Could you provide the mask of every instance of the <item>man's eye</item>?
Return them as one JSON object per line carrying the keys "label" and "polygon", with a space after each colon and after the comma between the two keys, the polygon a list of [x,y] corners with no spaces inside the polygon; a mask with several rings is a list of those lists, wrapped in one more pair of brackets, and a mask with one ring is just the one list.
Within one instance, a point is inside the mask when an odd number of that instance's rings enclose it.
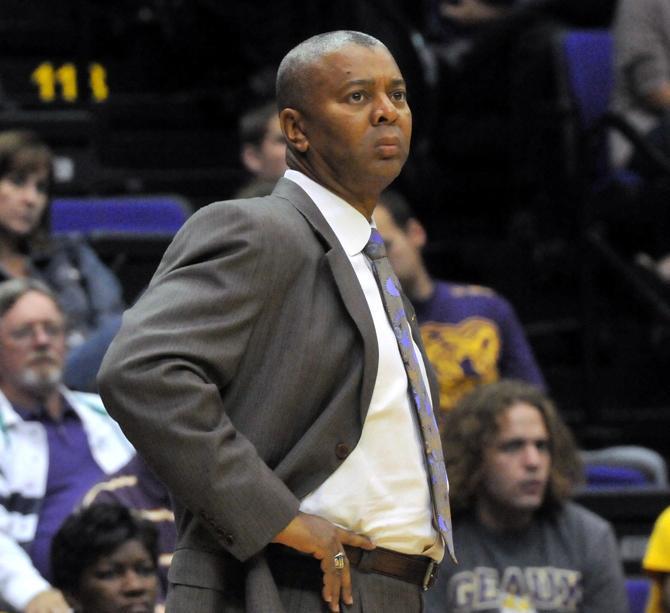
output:
{"label": "man's eye", "polygon": [[392,93],[392,98],[396,101],[405,101],[407,98],[407,93],[404,91],[397,91]]}
{"label": "man's eye", "polygon": [[349,95],[351,101],[355,102],[359,102],[363,100],[364,96],[362,92],[354,92]]}
{"label": "man's eye", "polygon": [[33,332],[33,328],[30,326],[24,326],[11,331],[10,336],[15,340],[24,340],[32,336]]}
{"label": "man's eye", "polygon": [[21,187],[26,184],[28,177],[27,173],[18,171],[8,173],[5,178],[18,187]]}
{"label": "man's eye", "polygon": [[522,448],[523,443],[516,441],[511,441],[513,442],[503,443],[500,447],[501,451],[507,453],[514,453],[518,451]]}

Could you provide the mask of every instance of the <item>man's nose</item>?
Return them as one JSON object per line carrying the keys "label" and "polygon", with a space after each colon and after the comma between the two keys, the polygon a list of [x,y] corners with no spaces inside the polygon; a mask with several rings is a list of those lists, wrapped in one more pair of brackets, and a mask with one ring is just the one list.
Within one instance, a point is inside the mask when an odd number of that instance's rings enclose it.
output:
{"label": "man's nose", "polygon": [[398,117],[398,110],[393,102],[385,92],[375,97],[375,106],[373,112],[373,124],[376,125],[382,123],[392,123],[396,121]]}
{"label": "man's nose", "polygon": [[35,182],[31,181],[26,181],[24,185],[22,186],[21,191],[24,200],[33,206],[37,205],[41,197],[41,193],[37,186]]}
{"label": "man's nose", "polygon": [[36,324],[33,329],[33,337],[35,344],[42,346],[50,344],[52,340],[52,335],[48,333],[45,327],[41,324]]}
{"label": "man's nose", "polygon": [[524,449],[524,461],[525,465],[533,468],[539,466],[541,459],[541,452],[535,444],[527,444]]}

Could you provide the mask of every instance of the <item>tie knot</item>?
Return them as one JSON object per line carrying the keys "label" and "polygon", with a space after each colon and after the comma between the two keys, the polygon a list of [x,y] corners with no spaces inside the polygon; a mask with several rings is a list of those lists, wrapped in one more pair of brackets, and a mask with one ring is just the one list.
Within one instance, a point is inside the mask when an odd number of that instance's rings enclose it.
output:
{"label": "tie knot", "polygon": [[376,228],[372,228],[370,238],[363,250],[368,257],[373,260],[382,258],[386,256],[386,250],[384,242],[380,234]]}

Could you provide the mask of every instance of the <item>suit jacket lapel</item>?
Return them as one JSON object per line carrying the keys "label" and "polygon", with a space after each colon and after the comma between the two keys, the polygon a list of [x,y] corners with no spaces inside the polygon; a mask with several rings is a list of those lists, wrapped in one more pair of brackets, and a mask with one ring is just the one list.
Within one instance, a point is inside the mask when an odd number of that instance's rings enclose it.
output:
{"label": "suit jacket lapel", "polygon": [[360,403],[361,420],[364,421],[371,400],[378,367],[378,346],[373,320],[366,300],[348,257],[328,223],[314,203],[296,183],[287,179],[280,179],[272,195],[288,199],[305,218],[324,245],[325,256],[330,267],[341,297],[363,340],[364,350],[364,369]]}

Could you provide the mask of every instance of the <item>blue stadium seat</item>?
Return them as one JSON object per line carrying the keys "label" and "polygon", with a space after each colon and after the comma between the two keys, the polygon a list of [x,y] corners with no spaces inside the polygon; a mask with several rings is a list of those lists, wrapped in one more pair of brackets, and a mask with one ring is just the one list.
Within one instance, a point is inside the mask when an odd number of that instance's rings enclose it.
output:
{"label": "blue stadium seat", "polygon": [[81,198],[77,197],[67,198],[55,198],[51,204],[51,229],[54,234],[80,233],[87,236],[118,235],[129,237],[141,235],[172,236],[180,228],[191,213],[191,207],[184,198],[171,195],[155,195],[150,196],[122,196]]}
{"label": "blue stadium seat", "polygon": [[611,33],[607,30],[573,30],[565,33],[563,39],[564,60],[569,88],[574,98],[582,125],[587,129],[594,127],[607,111],[614,81],[613,68],[613,43]]}
{"label": "blue stadium seat", "polygon": [[610,166],[606,127],[618,130],[638,148],[646,148],[644,138],[621,117],[609,112],[610,101],[614,86],[614,53],[612,33],[605,29],[582,30],[568,30],[562,36],[560,44],[560,57],[563,70],[559,72],[564,80],[562,89],[567,98],[564,103],[576,116],[577,121],[572,134],[568,139],[574,147],[585,146],[587,150],[581,154],[595,156],[590,160],[591,166],[577,170],[594,172],[590,179],[595,182],[591,186],[597,191],[613,181],[629,188],[638,188],[642,180],[638,174],[625,169],[615,170]]}
{"label": "blue stadium seat", "polygon": [[650,448],[634,445],[611,446],[597,450],[584,450],[580,452],[585,470],[585,486],[587,490],[600,489],[614,489],[636,487],[645,487],[668,488],[668,472],[665,460],[659,453]]}
{"label": "blue stadium seat", "polygon": [[174,235],[181,227],[192,211],[187,201],[179,196],[161,195],[124,196],[110,197],[84,197],[54,198],[51,204],[51,228],[54,236],[77,234],[83,236],[121,280],[126,300],[130,305],[146,286]]}
{"label": "blue stadium seat", "polygon": [[590,465],[585,468],[587,487],[591,489],[600,488],[638,487],[651,485],[650,480],[644,472],[638,469],[629,467],[601,465]]}
{"label": "blue stadium seat", "polygon": [[630,613],[644,613],[650,589],[650,580],[643,577],[626,578],[626,587],[630,609]]}

